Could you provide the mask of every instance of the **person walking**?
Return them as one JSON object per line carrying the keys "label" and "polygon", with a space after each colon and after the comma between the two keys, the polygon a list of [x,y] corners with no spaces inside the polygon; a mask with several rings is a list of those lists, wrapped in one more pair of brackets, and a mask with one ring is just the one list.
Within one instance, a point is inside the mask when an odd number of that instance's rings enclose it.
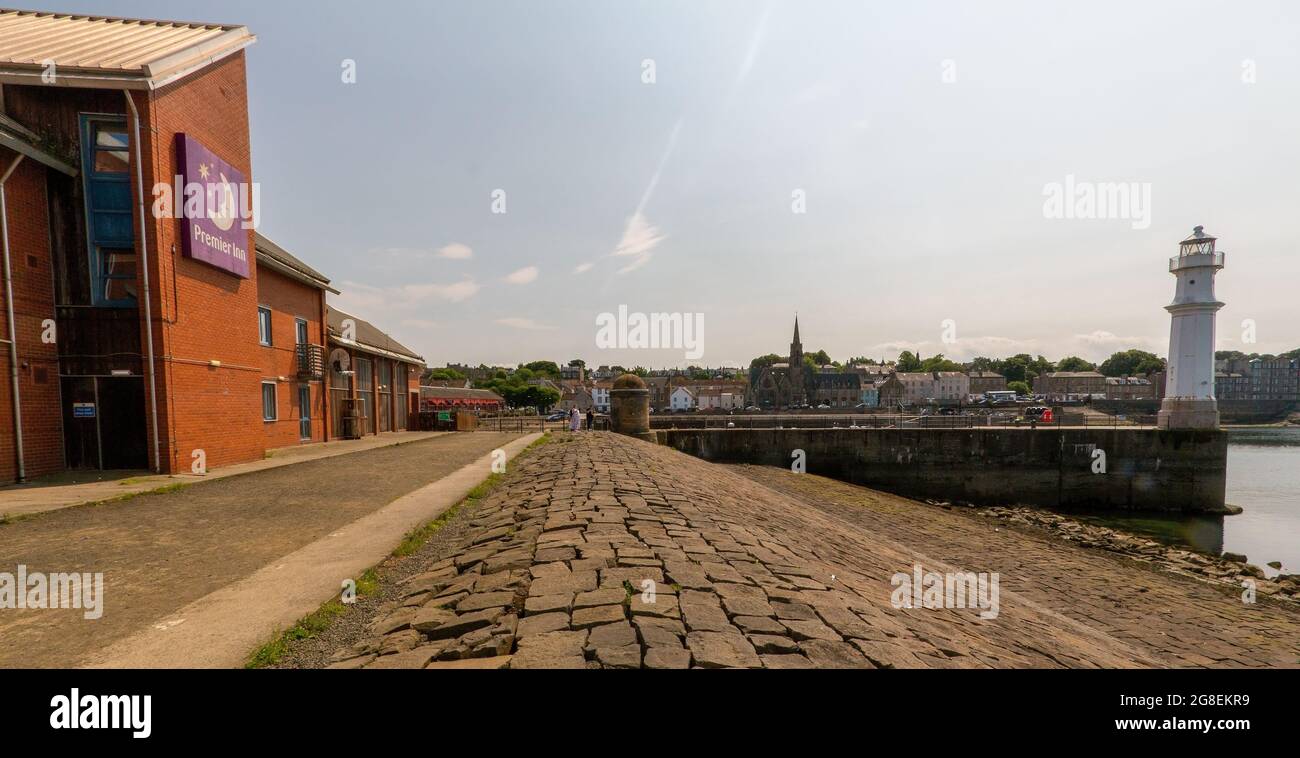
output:
{"label": "person walking", "polygon": [[587,431],[591,431],[595,429],[594,428],[595,415],[593,409],[588,409],[586,416],[586,427]]}
{"label": "person walking", "polygon": [[577,432],[580,427],[580,413],[576,406],[571,409],[570,418],[570,432]]}

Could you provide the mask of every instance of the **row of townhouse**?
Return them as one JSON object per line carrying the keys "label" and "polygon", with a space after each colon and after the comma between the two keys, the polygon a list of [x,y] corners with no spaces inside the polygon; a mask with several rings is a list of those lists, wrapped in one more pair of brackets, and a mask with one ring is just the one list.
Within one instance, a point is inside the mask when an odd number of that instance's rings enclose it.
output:
{"label": "row of townhouse", "polygon": [[[747,381],[739,380],[692,380],[684,375],[653,374],[643,378],[650,393],[650,407],[656,412],[700,410],[739,410],[745,408],[748,395]],[[592,410],[598,413],[609,413],[613,380],[581,381],[561,379],[561,400],[560,407],[563,411],[576,407],[582,412]]]}
{"label": "row of townhouse", "polygon": [[1260,357],[1216,361],[1216,397],[1220,399],[1237,400],[1281,400],[1300,401],[1300,359],[1284,358],[1264,359]]}
{"label": "row of townhouse", "polygon": [[881,406],[890,407],[902,405],[907,406],[925,404],[933,402],[946,403],[963,403],[969,399],[971,392],[971,377],[962,372],[894,372],[878,384],[878,401]]}

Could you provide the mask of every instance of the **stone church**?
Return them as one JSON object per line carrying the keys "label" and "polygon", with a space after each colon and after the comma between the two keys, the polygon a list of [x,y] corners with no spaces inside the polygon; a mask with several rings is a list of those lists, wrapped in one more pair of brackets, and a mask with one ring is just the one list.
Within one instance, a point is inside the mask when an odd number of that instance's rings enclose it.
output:
{"label": "stone church", "polygon": [[814,376],[804,365],[803,350],[800,338],[798,320],[796,316],[793,339],[790,349],[789,361],[785,363],[776,363],[762,369],[754,383],[753,393],[755,404],[762,408],[778,408],[802,406],[810,402],[807,387]]}
{"label": "stone church", "polygon": [[824,404],[837,409],[852,408],[861,402],[862,377],[856,373],[817,371],[805,365],[798,320],[796,316],[793,339],[788,362],[774,364],[761,370],[754,382],[752,393],[755,405],[765,409],[795,408],[805,406],[819,406]]}

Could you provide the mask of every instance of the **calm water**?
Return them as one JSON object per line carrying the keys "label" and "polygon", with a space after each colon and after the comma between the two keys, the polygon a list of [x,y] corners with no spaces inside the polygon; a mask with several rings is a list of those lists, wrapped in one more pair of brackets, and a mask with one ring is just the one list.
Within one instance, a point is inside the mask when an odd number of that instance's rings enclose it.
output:
{"label": "calm water", "polygon": [[1225,550],[1246,554],[1254,564],[1262,566],[1270,561],[1281,561],[1286,573],[1300,573],[1300,428],[1232,430],[1229,444],[1227,501],[1246,509],[1243,514],[1225,519],[1224,534]]}
{"label": "calm water", "polygon": [[1251,563],[1261,567],[1271,575],[1278,573],[1264,564],[1280,560],[1286,573],[1300,573],[1300,428],[1229,429],[1227,503],[1243,507],[1244,514],[1222,518],[1123,518],[1111,516],[1090,519],[1130,531],[1139,532],[1168,543],[1181,543],[1206,552],[1228,551],[1247,555]]}

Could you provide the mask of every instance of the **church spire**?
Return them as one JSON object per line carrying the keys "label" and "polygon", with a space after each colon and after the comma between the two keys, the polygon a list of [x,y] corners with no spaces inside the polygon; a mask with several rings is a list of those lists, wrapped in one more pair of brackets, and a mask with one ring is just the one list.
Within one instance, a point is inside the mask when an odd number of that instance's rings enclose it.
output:
{"label": "church spire", "polygon": [[803,357],[803,350],[800,338],[798,319],[797,314],[796,316],[793,340],[790,349],[790,357],[789,364],[792,368],[798,366],[802,365]]}

